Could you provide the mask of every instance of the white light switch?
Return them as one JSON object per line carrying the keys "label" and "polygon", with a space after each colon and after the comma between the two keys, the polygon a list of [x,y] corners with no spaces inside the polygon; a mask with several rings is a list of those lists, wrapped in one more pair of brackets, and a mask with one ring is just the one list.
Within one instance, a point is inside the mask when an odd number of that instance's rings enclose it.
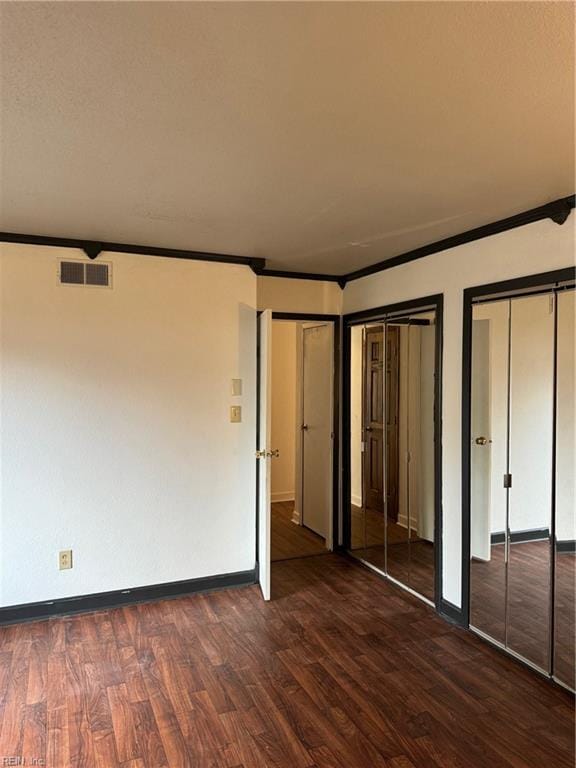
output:
{"label": "white light switch", "polygon": [[232,395],[235,396],[241,396],[242,394],[242,379],[236,378],[232,380]]}
{"label": "white light switch", "polygon": [[242,421],[241,410],[241,406],[230,406],[230,423],[239,423]]}

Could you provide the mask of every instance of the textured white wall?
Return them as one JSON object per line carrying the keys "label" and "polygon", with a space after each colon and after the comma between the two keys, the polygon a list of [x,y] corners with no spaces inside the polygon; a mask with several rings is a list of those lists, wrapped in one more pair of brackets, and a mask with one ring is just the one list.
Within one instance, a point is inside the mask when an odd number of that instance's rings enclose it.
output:
{"label": "textured white wall", "polygon": [[327,314],[341,314],[342,300],[343,293],[337,283],[328,281],[289,279],[261,276],[258,280],[258,308],[262,310],[269,309],[278,312]]}
{"label": "textured white wall", "polygon": [[344,312],[347,313],[439,293],[444,293],[443,397],[443,571],[444,597],[455,605],[461,605],[461,380],[462,354],[462,305],[464,288],[570,266],[574,264],[574,213],[562,227],[547,219],[452,249],[349,283],[344,290]]}
{"label": "textured white wall", "polygon": [[[80,252],[36,247],[3,245],[0,249],[1,323],[0,371],[1,401],[1,605],[8,605],[252,569],[255,561],[255,332],[256,276],[246,267],[120,254],[103,254],[102,259],[113,262],[113,290],[63,286],[57,283],[57,258],[83,258]],[[57,552],[70,547],[74,549],[74,569],[58,571]],[[229,424],[229,405],[243,405],[243,424]],[[231,378],[244,380],[243,397],[231,398]]]}

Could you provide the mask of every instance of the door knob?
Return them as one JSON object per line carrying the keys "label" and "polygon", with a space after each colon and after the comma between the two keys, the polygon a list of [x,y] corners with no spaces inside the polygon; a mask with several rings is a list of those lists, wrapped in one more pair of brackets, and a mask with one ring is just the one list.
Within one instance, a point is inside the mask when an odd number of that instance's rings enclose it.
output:
{"label": "door knob", "polygon": [[372,427],[370,426],[366,426],[365,429],[365,431],[369,432],[372,431]]}
{"label": "door knob", "polygon": [[301,429],[304,431],[307,431],[309,428],[307,424],[305,423],[301,425]]}
{"label": "door knob", "polygon": [[492,442],[492,440],[482,436],[475,438],[475,443],[478,445],[482,446]]}

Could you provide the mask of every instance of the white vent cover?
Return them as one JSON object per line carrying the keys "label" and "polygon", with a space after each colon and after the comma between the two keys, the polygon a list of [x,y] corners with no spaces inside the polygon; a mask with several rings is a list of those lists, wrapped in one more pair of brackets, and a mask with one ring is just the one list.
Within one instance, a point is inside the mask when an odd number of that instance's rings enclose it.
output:
{"label": "white vent cover", "polygon": [[61,285],[81,285],[97,287],[111,287],[111,264],[102,262],[64,261],[59,261],[59,281]]}

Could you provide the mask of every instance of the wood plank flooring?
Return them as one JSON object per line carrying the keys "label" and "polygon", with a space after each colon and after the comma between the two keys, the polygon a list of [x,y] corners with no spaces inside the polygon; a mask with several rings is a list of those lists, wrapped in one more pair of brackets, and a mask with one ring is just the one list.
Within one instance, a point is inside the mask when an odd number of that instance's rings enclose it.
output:
{"label": "wood plank flooring", "polygon": [[[548,541],[533,541],[512,544],[507,577],[506,573],[504,544],[491,545],[491,561],[471,560],[471,625],[504,644],[507,640],[510,648],[543,669],[549,668],[550,620],[550,563],[551,551]],[[556,554],[556,598],[554,663],[556,676],[572,688],[576,687],[576,676],[574,650],[576,554],[569,552]],[[508,585],[508,606],[506,606],[506,581]]]}
{"label": "wood plank flooring", "polygon": [[573,702],[569,695],[465,631],[444,622],[428,606],[355,563],[335,554],[273,564],[273,601],[264,604],[256,586],[197,595],[78,616],[0,628],[0,760],[13,757],[43,760],[48,768],[267,768],[573,768]]}
{"label": "wood plank flooring", "polygon": [[[430,600],[435,601],[435,555],[433,543],[419,537],[417,531],[412,528],[409,542],[407,528],[390,520],[385,531],[384,515],[377,510],[364,509],[351,504],[351,545],[354,555],[369,563]],[[384,543],[387,539],[387,553]]]}
{"label": "wood plank flooring", "polygon": [[294,501],[287,502],[276,502],[271,505],[271,558],[273,562],[283,560],[326,553],[325,539],[304,526],[298,525],[292,522],[292,517],[294,509]]}

